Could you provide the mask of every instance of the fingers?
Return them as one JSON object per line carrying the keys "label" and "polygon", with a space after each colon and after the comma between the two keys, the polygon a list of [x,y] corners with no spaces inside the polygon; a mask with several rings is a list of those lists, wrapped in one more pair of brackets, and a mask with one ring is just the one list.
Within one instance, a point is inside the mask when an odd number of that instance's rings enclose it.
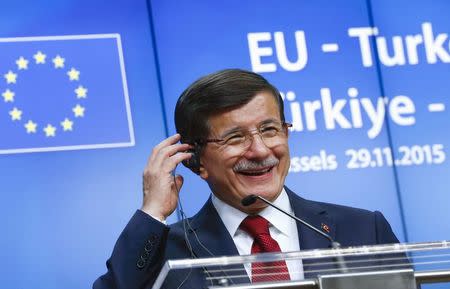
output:
{"label": "fingers", "polygon": [[152,157],[156,156],[162,149],[175,144],[179,141],[181,137],[178,133],[167,138],[161,142],[153,148],[152,153],[149,160],[150,161]]}
{"label": "fingers", "polygon": [[159,150],[164,147],[166,147],[173,144],[177,143],[181,138],[181,135],[177,133],[167,138],[161,142],[156,146],[155,145],[154,150],[158,151]]}
{"label": "fingers", "polygon": [[160,175],[161,173],[165,175],[170,173],[174,171],[177,165],[183,161],[191,158],[192,154],[186,151],[192,147],[190,144],[183,144],[177,143],[180,138],[180,134],[176,134],[169,137],[154,147],[151,155],[148,160],[147,164],[144,170],[144,175]]}
{"label": "fingers", "polygon": [[[168,138],[163,141],[156,146],[155,146],[149,159],[147,165],[148,166],[151,164],[158,167],[163,165],[163,164],[169,157],[176,156],[173,160],[178,160],[177,164],[189,156],[182,154],[187,151],[192,145],[186,144],[177,144],[180,138],[180,134],[176,134]],[[178,154],[180,153],[182,153],[179,157]]]}

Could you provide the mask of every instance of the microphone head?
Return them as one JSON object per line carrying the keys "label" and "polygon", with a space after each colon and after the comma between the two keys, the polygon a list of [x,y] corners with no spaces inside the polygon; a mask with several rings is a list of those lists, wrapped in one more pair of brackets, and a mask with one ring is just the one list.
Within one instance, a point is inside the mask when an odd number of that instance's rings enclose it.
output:
{"label": "microphone head", "polygon": [[250,195],[246,197],[245,197],[241,200],[241,204],[244,206],[249,206],[256,202],[257,198],[257,196],[252,194],[253,195]]}

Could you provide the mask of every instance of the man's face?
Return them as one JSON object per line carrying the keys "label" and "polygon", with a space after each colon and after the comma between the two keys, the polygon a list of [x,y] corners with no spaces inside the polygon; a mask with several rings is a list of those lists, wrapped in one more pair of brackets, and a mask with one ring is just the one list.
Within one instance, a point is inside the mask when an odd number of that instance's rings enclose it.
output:
{"label": "man's face", "polygon": [[259,201],[248,207],[241,206],[241,200],[251,194],[259,195],[271,201],[275,200],[281,192],[289,167],[290,159],[287,138],[287,130],[284,126],[281,136],[275,138],[275,145],[265,142],[256,132],[257,128],[268,124],[281,122],[278,105],[273,95],[269,92],[260,92],[247,104],[235,109],[214,115],[209,118],[210,132],[208,139],[223,139],[232,135],[236,132],[252,132],[250,139],[251,143],[246,149],[240,150],[227,145],[221,145],[217,143],[208,143],[203,150],[201,157],[201,163],[200,176],[207,181],[214,194],[221,200],[242,211],[252,214],[257,213],[267,205]]}

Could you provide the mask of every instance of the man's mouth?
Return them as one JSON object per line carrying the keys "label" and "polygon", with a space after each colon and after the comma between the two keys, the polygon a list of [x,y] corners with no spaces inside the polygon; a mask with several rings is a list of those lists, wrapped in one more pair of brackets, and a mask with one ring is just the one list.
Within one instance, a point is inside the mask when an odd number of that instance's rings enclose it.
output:
{"label": "man's mouth", "polygon": [[270,172],[273,168],[273,166],[269,167],[267,167],[259,169],[246,170],[238,171],[239,174],[242,174],[248,176],[260,176]]}

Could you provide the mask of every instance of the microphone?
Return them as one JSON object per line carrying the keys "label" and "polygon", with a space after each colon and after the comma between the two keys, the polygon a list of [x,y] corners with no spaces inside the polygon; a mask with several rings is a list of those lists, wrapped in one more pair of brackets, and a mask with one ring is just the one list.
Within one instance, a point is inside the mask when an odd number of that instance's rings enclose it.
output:
{"label": "microphone", "polygon": [[[258,199],[288,216],[292,218],[296,221],[304,225],[311,230],[319,234],[325,238],[329,240],[332,248],[337,249],[341,248],[341,244],[336,241],[329,235],[323,232],[307,222],[299,218],[294,215],[287,212],[266,199],[262,197],[257,195],[252,194],[246,197],[241,200],[241,204],[244,206],[249,206],[256,202]],[[343,273],[349,272],[347,266],[346,268],[345,262],[342,256],[336,256],[337,262],[339,267]]]}

